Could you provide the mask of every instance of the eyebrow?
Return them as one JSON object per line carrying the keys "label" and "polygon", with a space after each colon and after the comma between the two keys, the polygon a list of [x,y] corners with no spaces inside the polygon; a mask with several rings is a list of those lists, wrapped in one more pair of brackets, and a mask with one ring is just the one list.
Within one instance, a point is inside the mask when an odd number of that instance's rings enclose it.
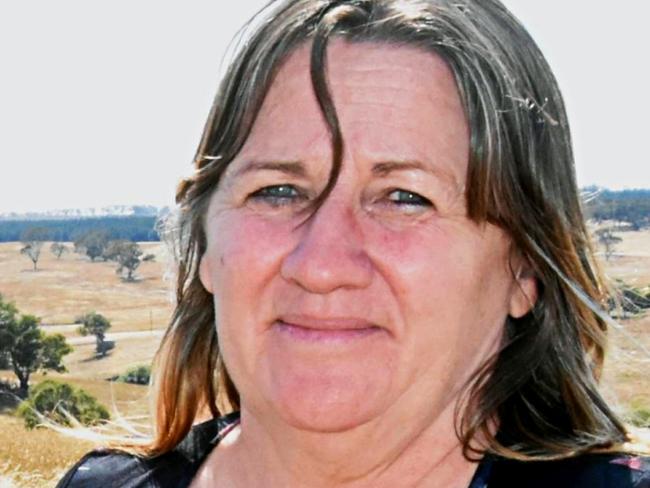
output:
{"label": "eyebrow", "polygon": [[432,168],[417,160],[409,160],[405,161],[388,161],[375,163],[372,168],[372,174],[379,176],[385,176],[395,171],[403,171],[416,169],[428,172],[433,172]]}
{"label": "eyebrow", "polygon": [[[445,170],[423,162],[418,160],[410,159],[401,161],[388,161],[378,162],[373,165],[371,169],[372,174],[379,177],[386,177],[396,171],[402,171],[417,170],[425,172],[447,181],[455,186],[459,186],[453,174]],[[233,177],[238,177],[251,172],[260,171],[275,171],[301,178],[307,178],[307,170],[305,164],[300,161],[249,161],[241,168],[234,173]]]}
{"label": "eyebrow", "polygon": [[402,161],[388,161],[375,163],[371,170],[374,175],[381,177],[386,177],[391,173],[397,171],[402,171],[417,170],[425,172],[447,181],[457,186],[458,185],[455,177],[452,173],[433,165],[422,162],[418,160],[406,160]]}
{"label": "eyebrow", "polygon": [[276,171],[298,177],[307,177],[307,172],[305,166],[302,162],[298,161],[251,161],[235,172],[233,176],[238,177],[244,174],[257,171]]}

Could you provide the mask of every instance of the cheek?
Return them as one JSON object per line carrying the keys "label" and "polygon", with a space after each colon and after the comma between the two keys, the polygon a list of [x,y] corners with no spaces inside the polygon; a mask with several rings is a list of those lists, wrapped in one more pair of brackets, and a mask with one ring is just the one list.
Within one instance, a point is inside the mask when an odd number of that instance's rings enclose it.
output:
{"label": "cheek", "polygon": [[366,240],[373,261],[378,272],[390,286],[393,293],[409,310],[434,305],[442,311],[442,305],[450,303],[438,299],[431,301],[435,297],[448,296],[453,302],[455,298],[462,295],[461,290],[466,290],[474,281],[477,256],[469,255],[467,242],[443,222],[439,224],[415,225],[402,229],[389,229],[377,225],[370,229]]}
{"label": "cheek", "polygon": [[[222,296],[233,291],[244,292],[257,283],[261,284],[278,268],[280,258],[288,244],[291,226],[288,222],[270,222],[254,215],[244,216],[239,215],[234,211],[215,218],[211,229],[212,235],[208,236],[209,245],[208,250],[210,261],[213,267],[213,277],[215,284],[214,294]],[[238,288],[237,284],[246,284],[245,288]]]}
{"label": "cheek", "polygon": [[251,371],[254,367],[252,361],[257,355],[260,345],[259,336],[268,325],[265,321],[271,315],[270,310],[272,303],[268,296],[271,289],[269,283],[277,277],[282,255],[287,247],[291,228],[287,222],[267,222],[254,215],[244,216],[236,211],[222,213],[210,222],[207,256],[213,288],[216,324],[222,352],[229,369],[235,378],[240,370]]}
{"label": "cheek", "polygon": [[[400,271],[394,282],[402,283],[398,291],[405,316],[405,342],[414,360],[411,370],[414,376],[413,383],[427,391],[439,391],[440,398],[452,398],[482,364],[498,350],[507,312],[509,283],[506,272],[506,246],[500,239],[480,238],[473,232],[459,231],[453,226],[427,232],[420,236],[419,243],[407,240],[401,254],[403,267],[392,267]],[[400,255],[393,255],[395,261]]]}
{"label": "cheek", "polygon": [[507,313],[509,285],[506,262],[507,245],[499,235],[489,231],[480,234],[465,223],[442,221],[440,223],[401,230],[388,230],[379,226],[369,229],[376,236],[366,240],[377,244],[371,250],[376,269],[390,289],[400,314],[398,333],[414,348],[439,353],[443,356],[452,356],[480,343],[488,332],[501,330]]}

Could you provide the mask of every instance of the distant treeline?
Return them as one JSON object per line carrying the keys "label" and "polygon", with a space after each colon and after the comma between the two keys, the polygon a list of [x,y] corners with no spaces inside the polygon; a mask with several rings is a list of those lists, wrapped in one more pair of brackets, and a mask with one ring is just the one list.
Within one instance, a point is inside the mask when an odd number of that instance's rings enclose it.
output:
{"label": "distant treeline", "polygon": [[587,217],[594,220],[599,221],[611,220],[629,224],[633,229],[638,229],[650,227],[650,189],[640,189],[616,191],[607,190],[592,187],[584,189],[586,195],[593,195],[586,205]]}
{"label": "distant treeline", "polygon": [[114,240],[123,239],[133,241],[160,241],[159,236],[156,230],[157,218],[152,216],[125,216],[121,217],[108,217],[56,220],[32,220],[0,221],[0,242],[20,241],[23,234],[28,228],[41,228],[47,230],[48,240],[66,242],[72,242],[82,235],[94,230],[107,231],[109,239]]}

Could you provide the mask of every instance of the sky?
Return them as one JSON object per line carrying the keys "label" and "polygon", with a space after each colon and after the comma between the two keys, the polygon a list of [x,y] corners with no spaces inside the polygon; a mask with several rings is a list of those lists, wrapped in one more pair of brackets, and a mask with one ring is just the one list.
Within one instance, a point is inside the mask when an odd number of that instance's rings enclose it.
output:
{"label": "sky", "polygon": [[[235,31],[265,2],[258,0],[217,1],[109,0],[0,0],[0,213],[95,207],[119,204],[171,205],[177,180],[190,173],[193,155],[218,82],[222,58]],[[505,4],[523,21],[546,55],[564,92],[573,134],[579,185],[594,184],[616,189],[650,187],[650,153],[647,149],[650,126],[650,55],[650,30],[646,26],[650,13],[650,2],[643,0],[505,0]]]}

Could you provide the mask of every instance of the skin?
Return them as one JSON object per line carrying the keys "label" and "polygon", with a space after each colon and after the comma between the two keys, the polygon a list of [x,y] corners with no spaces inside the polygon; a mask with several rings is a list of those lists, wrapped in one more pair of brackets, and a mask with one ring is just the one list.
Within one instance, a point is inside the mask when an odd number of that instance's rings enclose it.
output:
{"label": "skin", "polygon": [[230,165],[211,200],[205,221],[208,246],[200,265],[200,277],[206,289],[214,294],[217,328],[225,364],[241,396],[241,423],[206,460],[192,486],[339,487],[466,487],[477,466],[463,459],[453,425],[454,409],[465,381],[499,346],[506,315],[520,316],[528,312],[536,287],[530,274],[512,275],[522,264],[512,257],[512,243],[504,231],[489,224],[476,225],[467,218],[464,194],[469,151],[468,126],[453,77],[443,61],[430,53],[384,44],[351,44],[336,39],[330,43],[328,75],[345,142],[344,160],[338,183],[318,211],[306,220],[308,205],[326,184],[331,164],[330,139],[310,85],[307,46],[296,51],[282,67],[270,90],[244,148]]}

